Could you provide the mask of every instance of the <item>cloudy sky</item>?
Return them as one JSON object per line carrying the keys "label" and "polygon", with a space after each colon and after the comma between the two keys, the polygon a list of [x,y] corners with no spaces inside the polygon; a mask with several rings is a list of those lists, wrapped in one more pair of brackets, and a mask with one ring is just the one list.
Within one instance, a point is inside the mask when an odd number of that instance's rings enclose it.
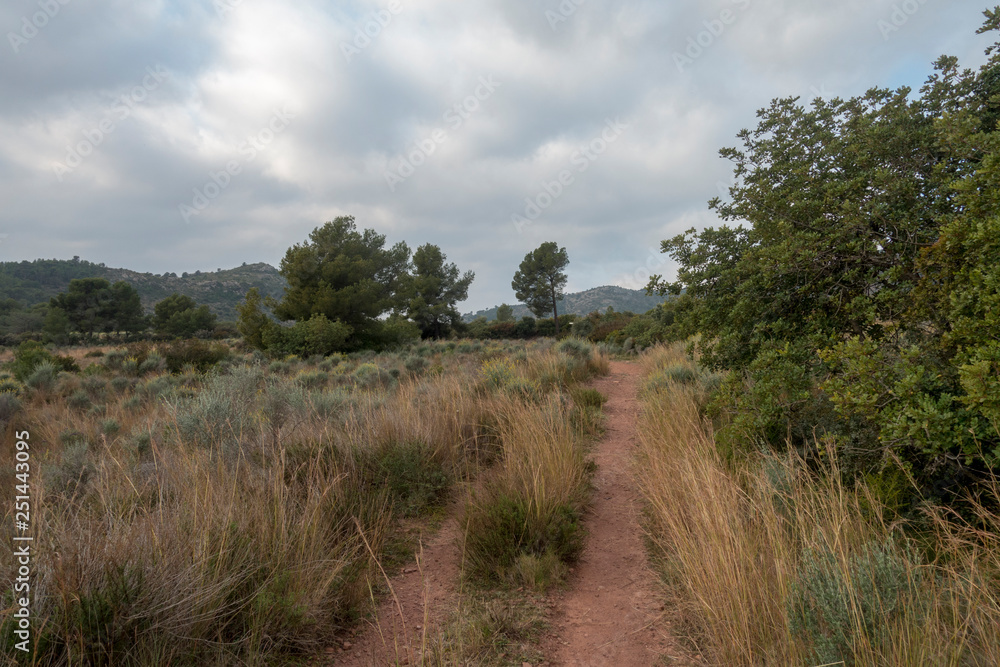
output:
{"label": "cloudy sky", "polygon": [[957,55],[967,67],[982,64],[989,37],[974,35],[986,4],[969,0],[297,0],[4,0],[0,16],[0,261],[72,256],[153,273],[211,270],[262,261],[277,265],[286,249],[325,221],[344,214],[398,242],[438,244],[460,268],[477,273],[465,311],[514,300],[509,280],[526,252],[551,239],[568,248],[570,292],[608,283],[641,288],[650,272],[672,274],[656,250],[661,239],[715,222],[705,203],[727,184],[732,170],[718,155],[773,97],[849,97],[872,87],[920,86],[939,54]]}

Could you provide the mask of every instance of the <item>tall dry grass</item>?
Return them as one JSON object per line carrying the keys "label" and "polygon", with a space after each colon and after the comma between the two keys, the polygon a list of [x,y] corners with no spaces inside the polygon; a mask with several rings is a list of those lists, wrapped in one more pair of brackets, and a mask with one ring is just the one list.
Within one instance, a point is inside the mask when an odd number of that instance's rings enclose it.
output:
{"label": "tall dry grass", "polygon": [[[371,589],[380,579],[376,561],[396,537],[396,518],[442,503],[454,486],[500,455],[498,421],[519,398],[481,390],[480,363],[484,357],[523,354],[526,366],[541,351],[530,346],[449,344],[424,344],[405,354],[273,362],[247,357],[227,362],[205,375],[190,370],[177,374],[140,371],[139,363],[60,375],[53,385],[21,396],[23,407],[7,428],[29,429],[33,444],[32,495],[36,552],[33,586],[34,665],[265,664],[309,655],[365,612]],[[12,547],[0,545],[0,578],[14,577]],[[6,613],[0,650],[6,662],[16,662]],[[0,484],[13,489],[13,461],[0,457]],[[13,514],[5,507],[4,530],[12,529]]]}
{"label": "tall dry grass", "polygon": [[586,456],[587,427],[596,423],[591,405],[574,405],[566,390],[594,375],[607,372],[610,364],[605,354],[585,341],[567,340],[538,354],[516,369],[502,363],[486,366],[487,384],[500,393],[512,394],[520,399],[500,410],[497,431],[502,447],[502,458],[467,503],[463,524],[467,576],[480,584],[495,585],[516,584],[542,590],[560,581],[567,566],[582,550],[584,531],[581,521],[589,496],[592,467]]}
{"label": "tall dry grass", "polygon": [[917,535],[888,520],[877,498],[863,485],[845,486],[833,460],[819,474],[793,455],[765,454],[735,470],[727,465],[715,447],[711,426],[701,415],[706,389],[715,379],[703,375],[679,345],[647,352],[642,359],[647,378],[639,427],[641,447],[640,484],[648,505],[647,527],[655,561],[663,574],[679,621],[693,643],[715,664],[738,665],[989,665],[1000,663],[1000,517],[980,507],[981,524],[991,529],[972,529],[937,508],[927,509],[935,530],[933,535]]}

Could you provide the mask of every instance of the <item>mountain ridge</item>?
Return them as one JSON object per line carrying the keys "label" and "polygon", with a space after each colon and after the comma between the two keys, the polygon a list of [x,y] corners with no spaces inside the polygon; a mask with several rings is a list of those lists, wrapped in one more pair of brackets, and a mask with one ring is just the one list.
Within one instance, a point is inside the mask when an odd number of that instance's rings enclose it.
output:
{"label": "mountain ridge", "polygon": [[[635,290],[613,285],[605,285],[578,292],[565,294],[563,299],[558,303],[559,315],[572,314],[585,316],[594,311],[605,312],[609,306],[620,312],[630,311],[638,314],[646,312],[666,301],[667,297],[647,296],[644,290]],[[478,317],[484,317],[488,320],[495,320],[499,305],[491,308],[462,314],[464,322],[470,322]],[[510,304],[514,312],[514,319],[518,320],[525,316],[534,316],[524,304]]]}

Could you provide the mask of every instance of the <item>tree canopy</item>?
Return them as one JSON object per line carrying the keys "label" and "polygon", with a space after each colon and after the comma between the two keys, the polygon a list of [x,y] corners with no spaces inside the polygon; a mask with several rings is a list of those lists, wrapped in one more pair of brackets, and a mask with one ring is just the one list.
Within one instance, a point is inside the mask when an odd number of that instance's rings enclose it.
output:
{"label": "tree canopy", "polygon": [[565,248],[559,248],[555,242],[546,242],[527,254],[515,274],[511,284],[518,300],[525,304],[537,317],[542,317],[551,312],[555,321],[555,334],[559,333],[557,302],[563,298],[563,289],[567,281],[567,277],[564,271],[569,262],[568,256]]}
{"label": "tree canopy", "polygon": [[71,280],[68,291],[50,299],[50,318],[47,324],[63,317],[58,312],[53,315],[51,311],[61,311],[72,329],[89,336],[99,333],[116,331],[130,333],[141,331],[149,325],[145,317],[138,292],[126,282],[120,281],[113,284],[103,278],[85,278]]}
{"label": "tree canopy", "polygon": [[400,242],[389,248],[385,248],[386,237],[370,229],[358,233],[353,216],[342,216],[314,230],[307,241],[289,248],[280,265],[280,271],[288,283],[284,296],[273,308],[274,315],[281,320],[307,321],[315,315],[322,315],[332,322],[339,322],[351,329],[348,345],[357,346],[379,343],[385,330],[379,318],[392,310],[397,304],[397,291],[406,273],[410,253],[406,243]]}
{"label": "tree canopy", "polygon": [[[1000,463],[1000,254],[1000,134],[995,123],[1000,116],[1000,59],[993,48],[988,62],[977,72],[959,69],[956,58],[942,57],[918,95],[907,89],[874,89],[855,99],[814,100],[807,108],[796,98],[779,99],[760,111],[757,129],[739,132],[740,146],[720,151],[734,166],[735,183],[726,202],[718,197],[709,204],[727,224],[666,239],[661,248],[679,264],[675,282],[654,275],[649,290],[675,295],[673,335],[700,334],[701,361],[712,368],[733,370],[715,405],[733,416],[721,435],[729,444],[761,440],[815,454],[830,445],[840,448],[842,462],[866,473],[885,469],[887,462],[902,461],[908,474],[941,493],[955,493],[983,467]],[[983,30],[997,29],[998,10],[991,10]]]}
{"label": "tree canopy", "polygon": [[217,319],[206,305],[198,306],[193,299],[185,295],[175,293],[155,304],[152,325],[157,332],[177,337],[192,337],[196,332],[209,330],[214,327]]}
{"label": "tree canopy", "polygon": [[462,318],[456,307],[457,303],[466,299],[468,295],[468,289],[474,278],[474,272],[461,273],[455,263],[446,263],[446,257],[437,245],[425,244],[417,249],[413,256],[412,271],[401,282],[399,294],[402,310],[420,329],[423,338],[442,338],[462,324]]}

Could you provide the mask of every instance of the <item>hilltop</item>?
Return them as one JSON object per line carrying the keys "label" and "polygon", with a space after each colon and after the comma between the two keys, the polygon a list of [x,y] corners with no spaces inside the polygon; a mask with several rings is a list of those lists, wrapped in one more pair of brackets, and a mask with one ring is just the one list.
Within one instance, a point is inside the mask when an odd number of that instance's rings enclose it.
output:
{"label": "hilltop", "polygon": [[[567,294],[558,305],[560,315],[571,314],[585,316],[594,311],[605,311],[610,307],[619,312],[645,313],[665,301],[666,297],[649,296],[642,290],[634,290],[617,286],[601,286],[580,292]],[[496,320],[497,305],[489,309],[463,314],[463,318],[467,323],[478,317],[484,317],[488,320]],[[524,304],[512,305],[515,319],[533,315]]]}
{"label": "hilltop", "polygon": [[27,306],[48,300],[67,289],[71,279],[99,277],[113,282],[124,281],[133,286],[139,293],[143,306],[150,312],[156,302],[176,292],[191,297],[200,304],[205,304],[223,320],[236,320],[235,305],[243,299],[250,287],[257,287],[263,295],[281,297],[286,283],[276,268],[265,263],[245,264],[239,267],[208,272],[151,274],[138,272],[123,268],[113,268],[75,258],[71,260],[42,259],[30,261],[0,263],[0,299],[13,299]]}

